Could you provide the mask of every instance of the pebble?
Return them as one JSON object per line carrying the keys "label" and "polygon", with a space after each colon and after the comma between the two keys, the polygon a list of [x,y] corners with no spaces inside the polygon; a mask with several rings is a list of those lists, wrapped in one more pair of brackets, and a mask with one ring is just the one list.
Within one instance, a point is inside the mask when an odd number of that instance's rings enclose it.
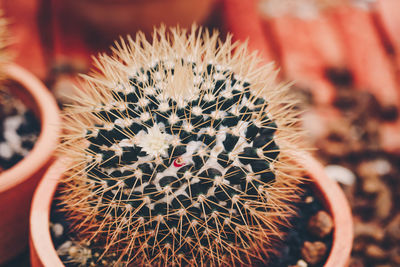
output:
{"label": "pebble", "polygon": [[390,257],[392,262],[396,264],[400,265],[400,246],[393,248],[390,252]]}
{"label": "pebble", "polygon": [[302,248],[301,249],[301,254],[304,260],[309,264],[316,264],[322,261],[325,256],[327,249],[326,245],[322,242],[318,241],[314,242],[305,241]]}
{"label": "pebble", "polygon": [[321,210],[322,211],[318,211],[315,215],[311,217],[308,223],[308,228],[309,232],[316,236],[320,238],[324,238],[325,237],[331,233],[333,228],[333,221],[330,215],[325,211]]}
{"label": "pebble", "polygon": [[392,201],[392,191],[387,185],[381,178],[380,176],[371,174],[373,175],[363,177],[365,178],[362,181],[362,191],[367,194],[374,195],[376,197],[371,196],[370,198],[374,200],[371,205],[374,209],[374,214],[378,219],[383,220],[390,216],[393,204]]}
{"label": "pebble", "polygon": [[65,242],[57,248],[57,254],[60,255],[66,255],[73,244],[74,243],[70,240],[69,240]]}
{"label": "pebble", "polygon": [[73,258],[78,256],[79,253],[79,249],[75,246],[71,246],[68,251],[69,256]]}
{"label": "pebble", "polygon": [[373,165],[377,173],[377,174],[382,176],[388,174],[392,169],[392,167],[390,163],[385,159],[378,159],[373,162]]}
{"label": "pebble", "polygon": [[386,229],[386,234],[389,240],[400,242],[400,214],[399,214],[393,218],[388,225]]}
{"label": "pebble", "polygon": [[373,176],[380,176],[388,174],[392,169],[392,167],[390,163],[385,159],[375,159],[377,160],[369,161],[362,161],[357,168],[357,171],[361,177],[362,178]]}
{"label": "pebble", "polygon": [[328,177],[340,183],[347,185],[352,185],[356,182],[356,177],[354,173],[347,168],[344,167],[339,165],[329,165],[325,167],[325,171]]}
{"label": "pebble", "polygon": [[308,267],[307,261],[306,263],[303,259],[301,259],[295,264],[297,265],[291,265],[288,267]]}
{"label": "pebble", "polygon": [[381,226],[376,223],[373,222],[365,223],[356,218],[355,220],[354,218],[354,235],[357,237],[367,237],[372,239],[377,242],[379,242],[383,240],[385,236],[385,233]]}
{"label": "pebble", "polygon": [[23,121],[23,116],[19,115],[14,115],[16,116],[11,116],[7,118],[3,121],[5,131],[4,132],[4,137],[7,142],[12,149],[19,153],[21,149],[21,137],[17,134],[17,130],[20,125],[22,125]]}
{"label": "pebble", "polygon": [[306,261],[305,263],[305,261],[301,259],[301,260],[298,261],[297,264],[298,267],[307,267],[308,265]]}
{"label": "pebble", "polygon": [[375,202],[374,207],[375,205],[375,214],[378,219],[383,220],[387,219],[391,214],[392,206],[393,206],[392,199],[392,192],[388,186],[384,183],[382,182],[380,189],[378,192]]}
{"label": "pebble", "polygon": [[353,241],[352,251],[354,252],[363,253],[365,250],[365,248],[367,244],[365,241],[366,240],[358,239],[357,237],[357,239]]}
{"label": "pebble", "polygon": [[351,153],[357,153],[363,149],[363,145],[360,141],[358,137],[358,130],[351,126],[351,122],[344,120],[339,120],[327,125],[328,129],[326,136],[324,136],[316,142],[316,146],[320,149],[320,153],[324,154],[325,157],[339,159]]}
{"label": "pebble", "polygon": [[376,194],[379,192],[381,185],[382,187],[382,182],[378,177],[372,176],[372,177],[362,182],[362,190],[364,193],[371,194]]}
{"label": "pebble", "polygon": [[385,258],[386,256],[387,258],[387,253],[381,248],[378,246],[374,244],[371,244],[367,246],[366,251],[366,255],[373,259],[375,259],[380,260]]}
{"label": "pebble", "polygon": [[365,266],[363,260],[358,258],[354,258],[354,257],[350,259],[349,266],[347,267],[363,267]]}
{"label": "pebble", "polygon": [[63,234],[64,227],[60,224],[58,223],[56,223],[51,226],[52,233],[53,233],[55,238],[60,238]]}
{"label": "pebble", "polygon": [[304,202],[308,204],[313,202],[314,201],[314,197],[312,196],[307,196],[304,201]]}
{"label": "pebble", "polygon": [[8,143],[4,142],[0,143],[0,157],[7,159],[9,159],[11,158],[13,154],[13,150]]}

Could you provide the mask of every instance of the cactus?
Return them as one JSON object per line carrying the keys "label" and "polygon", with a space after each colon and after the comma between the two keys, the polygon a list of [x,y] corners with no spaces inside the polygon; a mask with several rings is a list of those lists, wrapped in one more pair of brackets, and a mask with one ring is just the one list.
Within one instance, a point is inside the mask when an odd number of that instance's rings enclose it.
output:
{"label": "cactus", "polygon": [[277,250],[277,243],[284,234],[279,230],[295,212],[290,203],[296,199],[302,168],[296,165],[291,152],[300,136],[295,101],[288,92],[289,85],[275,83],[277,72],[272,64],[263,64],[257,58],[257,54],[248,52],[245,44],[232,43],[230,35],[223,43],[216,32],[212,34],[194,26],[190,32],[177,28],[167,30],[163,27],[155,30],[152,41],[147,41],[143,34],[116,43],[111,56],[101,54],[95,61],[97,70],[85,77],[75,103],[65,110],[65,134],[60,151],[71,167],[65,174],[60,187],[61,209],[66,212],[74,230],[82,244],[89,245],[97,252],[98,264],[113,255],[115,262],[135,265],[219,265],[250,264],[267,258],[269,253]]}

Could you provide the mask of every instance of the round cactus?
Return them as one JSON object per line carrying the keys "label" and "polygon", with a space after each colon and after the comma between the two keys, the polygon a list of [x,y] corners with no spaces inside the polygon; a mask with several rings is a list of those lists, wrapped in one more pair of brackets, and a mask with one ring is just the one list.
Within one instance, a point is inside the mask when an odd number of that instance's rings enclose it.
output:
{"label": "round cactus", "polygon": [[96,60],[97,71],[86,77],[75,104],[65,110],[65,135],[61,151],[72,167],[63,177],[61,198],[64,209],[83,243],[102,248],[101,260],[112,254],[115,261],[137,265],[219,265],[250,264],[255,261],[265,260],[283,234],[280,228],[294,212],[289,202],[296,199],[301,168],[295,164],[290,152],[298,137],[295,101],[289,97],[288,86],[274,82],[277,74],[272,65],[262,65],[255,54],[248,54],[245,45],[233,44],[229,35],[225,42],[219,41],[217,33],[211,34],[195,27],[189,32],[178,29],[167,30],[162,27],[155,31],[152,42],[147,42],[143,34],[138,34],[135,40],[130,39],[116,43],[112,56],[102,55]]}

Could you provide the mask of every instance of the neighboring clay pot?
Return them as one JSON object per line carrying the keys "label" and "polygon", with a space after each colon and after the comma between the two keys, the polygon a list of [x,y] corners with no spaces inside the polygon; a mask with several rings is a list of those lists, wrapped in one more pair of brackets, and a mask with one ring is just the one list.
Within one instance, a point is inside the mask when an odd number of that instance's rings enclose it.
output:
{"label": "neighboring clay pot", "polygon": [[11,81],[21,86],[12,87],[11,93],[20,99],[27,107],[33,111],[41,123],[41,132],[33,148],[25,158],[9,169],[0,173],[0,265],[19,254],[27,248],[29,225],[28,227],[30,205],[33,193],[39,181],[51,163],[52,155],[58,143],[59,123],[59,111],[56,102],[46,87],[33,75],[19,66],[10,63],[0,70]]}
{"label": "neighboring clay pot", "polygon": [[[299,154],[299,161],[309,173],[311,179],[314,183],[315,194],[321,199],[326,208],[332,216],[334,223],[333,243],[325,267],[341,267],[346,265],[349,259],[353,240],[353,228],[351,212],[349,205],[340,187],[332,180],[327,177],[321,164],[307,154]],[[57,254],[51,238],[49,224],[51,203],[59,181],[66,168],[64,162],[57,161],[48,171],[35,193],[31,209],[30,226],[30,241],[31,267],[59,267],[64,266]]]}
{"label": "neighboring clay pot", "polygon": [[148,33],[152,32],[154,26],[158,26],[163,23],[167,26],[175,26],[178,24],[182,27],[190,28],[193,22],[202,23],[211,12],[215,0],[113,0],[66,0],[62,1],[58,0],[59,8],[75,16],[89,27],[101,34],[113,38],[130,33],[133,34],[139,30]]}
{"label": "neighboring clay pot", "polygon": [[4,0],[0,2],[0,7],[4,12],[3,16],[9,20],[8,30],[12,41],[10,47],[8,47],[8,53],[12,53],[14,62],[27,69],[42,80],[46,78],[48,70],[47,62],[45,56],[45,52],[42,41],[49,36],[43,37],[42,29],[42,25],[40,25],[45,18],[40,13],[45,1],[33,0]]}
{"label": "neighboring clay pot", "polygon": [[248,0],[244,1],[240,0],[223,0],[224,20],[225,26],[228,31],[232,33],[234,39],[243,41],[248,39],[248,45],[250,49],[261,53],[263,57],[267,62],[276,60],[276,56],[272,50],[266,37],[264,28],[257,9],[257,4],[258,0]]}

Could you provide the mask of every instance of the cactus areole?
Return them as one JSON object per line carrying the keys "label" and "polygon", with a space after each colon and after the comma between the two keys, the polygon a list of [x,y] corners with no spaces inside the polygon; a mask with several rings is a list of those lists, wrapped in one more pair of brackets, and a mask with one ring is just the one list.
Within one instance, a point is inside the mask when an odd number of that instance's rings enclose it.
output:
{"label": "cactus areole", "polygon": [[71,161],[73,167],[66,173],[61,186],[61,200],[82,242],[101,247],[104,253],[98,257],[103,261],[113,255],[115,263],[139,265],[220,265],[248,264],[265,260],[283,234],[278,230],[294,212],[288,203],[296,198],[300,167],[293,164],[288,144],[296,140],[299,134],[293,109],[294,101],[287,96],[288,86],[275,83],[276,72],[271,64],[261,66],[255,54],[248,54],[245,45],[231,43],[230,35],[225,42],[219,41],[217,33],[211,34],[195,27],[189,32],[178,29],[168,31],[162,27],[154,32],[153,40],[149,42],[139,33],[136,38],[116,43],[112,56],[100,55],[96,62],[97,71],[85,77],[84,89],[79,92],[76,103],[65,111],[65,135],[60,152]]}

